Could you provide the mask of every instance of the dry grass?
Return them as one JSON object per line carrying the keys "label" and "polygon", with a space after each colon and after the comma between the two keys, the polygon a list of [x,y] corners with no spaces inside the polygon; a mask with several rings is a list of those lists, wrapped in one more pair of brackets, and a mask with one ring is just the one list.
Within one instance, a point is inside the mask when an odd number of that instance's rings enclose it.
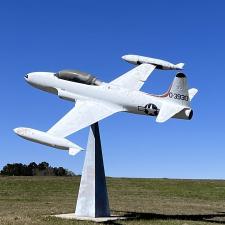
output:
{"label": "dry grass", "polygon": [[[162,225],[166,224],[183,225],[190,225],[225,224],[225,181],[195,180],[180,180],[158,179],[127,179],[109,178],[107,181],[110,200],[110,207],[113,214],[128,215],[137,218],[126,221],[118,221],[113,224],[145,224]],[[78,192],[80,177],[75,177],[0,177],[0,225],[50,225],[95,224],[91,222],[65,220],[49,217],[48,215],[74,212],[75,202]]]}

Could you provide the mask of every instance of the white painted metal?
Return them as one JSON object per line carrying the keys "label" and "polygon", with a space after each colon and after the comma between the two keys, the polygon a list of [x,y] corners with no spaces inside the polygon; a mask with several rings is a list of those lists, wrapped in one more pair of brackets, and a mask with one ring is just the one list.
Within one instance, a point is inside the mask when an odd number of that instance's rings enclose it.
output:
{"label": "white painted metal", "polygon": [[77,100],[76,103],[75,107],[74,107],[60,120],[50,129],[47,133],[51,134],[55,136],[64,137],[68,136],[73,133],[98,121],[115,113],[119,111],[122,111],[122,108],[115,105],[105,104],[100,103],[102,102],[95,101],[97,102],[91,101],[85,101]]}
{"label": "white painted metal", "polygon": [[189,96],[190,102],[197,93],[198,91],[196,88],[192,88],[188,90],[188,91]]}
{"label": "white painted metal", "polygon": [[64,150],[69,150],[70,155],[74,155],[83,150],[81,147],[64,138],[54,136],[45,132],[29,128],[21,127],[19,128],[15,128],[14,131],[17,134],[21,137],[28,140],[53,147]]}
{"label": "white painted metal", "polygon": [[183,110],[184,108],[183,106],[167,102],[164,102],[162,106],[156,119],[156,123],[157,122],[161,123],[166,121],[170,118],[174,116],[176,114]]}
{"label": "white painted metal", "polygon": [[150,64],[143,64],[129,71],[123,75],[110,82],[111,85],[122,86],[120,87],[126,88],[130,90],[140,90],[144,83],[153,71],[155,68],[155,66]]}
{"label": "white painted metal", "polygon": [[184,63],[182,63],[174,64],[164,60],[153,58],[147,57],[136,55],[125,55],[121,58],[128,62],[133,64],[138,65],[145,63],[150,64],[156,66],[157,69],[170,70],[182,70],[184,66]]}

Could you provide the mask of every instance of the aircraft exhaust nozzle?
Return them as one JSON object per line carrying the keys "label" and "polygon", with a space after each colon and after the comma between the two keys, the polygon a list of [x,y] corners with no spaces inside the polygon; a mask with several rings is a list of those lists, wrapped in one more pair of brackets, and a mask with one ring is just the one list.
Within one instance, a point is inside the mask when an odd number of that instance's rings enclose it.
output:
{"label": "aircraft exhaust nozzle", "polygon": [[191,120],[193,116],[193,110],[192,109],[188,109],[186,110],[185,111],[185,115],[186,115],[188,120]]}
{"label": "aircraft exhaust nozzle", "polygon": [[164,60],[153,58],[136,55],[125,55],[121,57],[123,58],[122,59],[132,64],[137,65],[143,64],[143,63],[155,65],[156,69],[167,70],[182,70],[184,65],[184,63],[174,64]]}
{"label": "aircraft exhaust nozzle", "polygon": [[74,155],[84,149],[81,147],[66,139],[61,137],[57,137],[42,131],[37,130],[29,128],[21,127],[17,128],[16,127],[13,131],[19,136],[30,141],[38,143],[52,147],[64,150],[68,150],[70,155]]}

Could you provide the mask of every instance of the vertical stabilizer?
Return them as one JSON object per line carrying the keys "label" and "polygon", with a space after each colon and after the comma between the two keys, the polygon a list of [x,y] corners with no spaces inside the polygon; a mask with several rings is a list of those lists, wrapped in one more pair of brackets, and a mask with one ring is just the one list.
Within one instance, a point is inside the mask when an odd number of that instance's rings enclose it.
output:
{"label": "vertical stabilizer", "polygon": [[170,89],[169,90],[167,95],[166,98],[170,101],[183,106],[189,107],[189,96],[188,89],[187,78],[184,73],[177,73],[174,79]]}

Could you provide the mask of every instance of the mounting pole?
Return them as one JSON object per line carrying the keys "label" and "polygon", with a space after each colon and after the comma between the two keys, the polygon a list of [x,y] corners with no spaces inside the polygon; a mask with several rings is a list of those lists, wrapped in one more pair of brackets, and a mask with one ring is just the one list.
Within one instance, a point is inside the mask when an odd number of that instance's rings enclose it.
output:
{"label": "mounting pole", "polygon": [[76,207],[75,214],[76,217],[88,217],[92,218],[103,217],[109,217],[110,213],[108,197],[104,168],[100,136],[99,128],[98,123],[94,123],[96,124],[92,124],[90,128],[88,142],[86,152],[85,160],[83,168],[79,191]]}

